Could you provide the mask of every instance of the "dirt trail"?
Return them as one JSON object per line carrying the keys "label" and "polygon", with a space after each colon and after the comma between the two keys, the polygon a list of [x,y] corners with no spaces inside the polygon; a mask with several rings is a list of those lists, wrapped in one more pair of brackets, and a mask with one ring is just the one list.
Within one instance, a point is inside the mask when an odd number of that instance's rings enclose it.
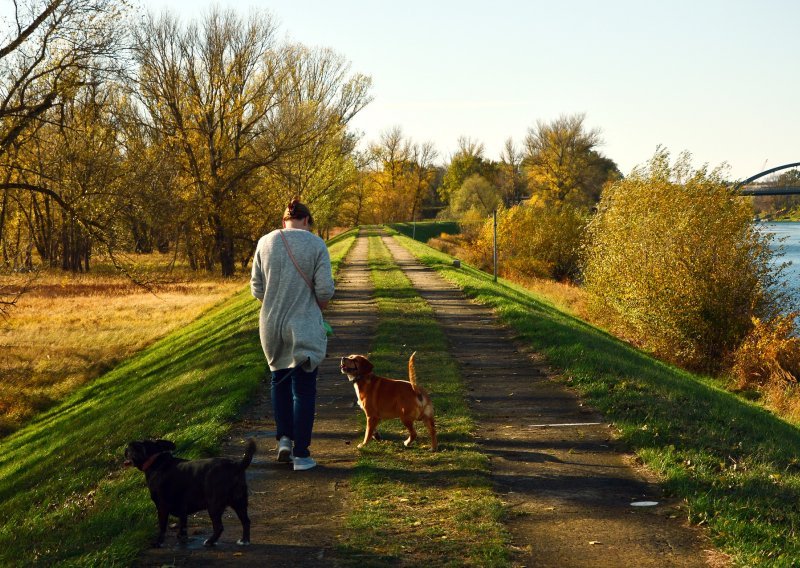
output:
{"label": "dirt trail", "polygon": [[[479,442],[484,452],[491,457],[493,478],[498,492],[514,512],[507,526],[513,537],[515,565],[534,567],[687,567],[721,565],[721,556],[713,551],[702,531],[682,525],[680,503],[663,498],[658,487],[632,459],[615,447],[612,430],[601,416],[582,405],[576,394],[550,378],[548,369],[521,351],[509,331],[499,325],[491,309],[475,304],[431,269],[424,267],[393,239],[384,237],[384,242],[422,297],[429,302],[458,362],[469,391],[469,405],[477,417]],[[656,507],[632,507],[631,502],[657,501]]]}
{"label": "dirt trail", "polygon": [[[470,405],[477,417],[479,442],[491,459],[496,488],[513,512],[507,525],[513,539],[515,566],[541,567],[720,566],[701,531],[682,526],[679,504],[663,499],[656,485],[635,465],[631,457],[616,450],[610,427],[596,414],[582,406],[575,394],[549,378],[546,368],[521,351],[490,310],[465,300],[463,293],[420,264],[391,238],[383,239],[418,291],[432,306],[468,385]],[[321,465],[307,472],[293,472],[290,466],[274,462],[275,440],[266,383],[261,397],[235,427],[224,454],[240,457],[245,437],[256,437],[259,452],[248,471],[253,545],[244,549],[234,545],[241,527],[230,511],[224,519],[226,530],[216,549],[204,550],[201,543],[211,532],[205,512],[190,518],[190,543],[179,548],[171,531],[164,549],[146,551],[140,558],[139,566],[336,566],[335,549],[347,510],[349,473],[356,461],[359,437],[353,391],[338,371],[339,356],[368,351],[378,320],[367,263],[367,237],[358,238],[339,274],[335,301],[326,317],[336,329],[318,380],[318,409],[311,451]],[[661,504],[649,509],[632,508],[631,501],[654,500]],[[364,565],[382,565],[377,559],[364,558]]]}
{"label": "dirt trail", "polygon": [[[372,285],[367,264],[368,238],[358,238],[337,277],[335,299],[325,317],[336,331],[328,344],[328,358],[321,364],[318,382],[317,408],[311,450],[319,465],[315,469],[295,473],[289,464],[280,464],[275,461],[276,444],[268,384],[264,383],[259,400],[248,410],[240,423],[236,425],[224,450],[224,455],[239,458],[243,451],[243,439],[250,437],[257,439],[258,451],[247,473],[251,496],[249,509],[252,525],[251,546],[243,548],[234,545],[241,534],[240,523],[229,509],[224,518],[225,531],[217,546],[210,550],[203,549],[202,542],[212,532],[206,512],[198,513],[189,520],[190,541],[186,547],[178,547],[172,531],[168,533],[165,548],[149,550],[140,559],[139,566],[256,566],[263,567],[330,566],[335,564],[334,549],[342,528],[348,494],[348,476],[358,457],[356,446],[362,434],[355,419],[362,411],[352,406],[355,400],[354,391],[339,370],[339,357],[355,352],[368,352],[377,322],[377,310],[372,297]],[[155,531],[157,517],[153,509],[153,526]]]}

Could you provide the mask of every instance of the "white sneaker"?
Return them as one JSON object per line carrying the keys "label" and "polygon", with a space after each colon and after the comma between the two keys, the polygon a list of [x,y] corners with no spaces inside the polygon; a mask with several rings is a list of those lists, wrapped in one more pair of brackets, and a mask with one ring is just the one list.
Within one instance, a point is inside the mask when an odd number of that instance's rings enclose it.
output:
{"label": "white sneaker", "polygon": [[300,471],[307,470],[313,468],[317,465],[316,461],[310,457],[293,457],[293,467],[295,471]]}
{"label": "white sneaker", "polygon": [[282,436],[278,443],[277,457],[277,461],[283,463],[288,463],[292,461],[292,443],[291,439],[286,436]]}

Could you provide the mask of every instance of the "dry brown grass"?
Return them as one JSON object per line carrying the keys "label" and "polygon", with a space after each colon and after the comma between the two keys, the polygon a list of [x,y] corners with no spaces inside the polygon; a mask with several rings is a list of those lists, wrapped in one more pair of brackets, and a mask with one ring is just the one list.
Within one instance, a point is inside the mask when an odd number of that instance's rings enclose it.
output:
{"label": "dry brown grass", "polygon": [[[57,270],[41,274],[0,322],[0,433],[6,433],[16,428],[31,416],[173,330],[192,321],[205,311],[245,286],[246,276],[232,280],[178,271],[160,277],[161,283],[150,291],[137,287],[127,277],[104,274],[101,266],[96,273],[69,276]],[[19,276],[0,276],[0,285],[8,290],[24,283],[26,279]],[[142,265],[147,265],[150,259],[144,258]]]}
{"label": "dry brown grass", "polygon": [[753,328],[734,354],[731,369],[731,385],[734,390],[757,392],[765,405],[778,414],[796,423],[800,422],[800,386],[797,381],[800,376],[800,339],[796,334],[796,323],[800,314],[793,312],[765,321],[753,318]]}
{"label": "dry brown grass", "polygon": [[528,277],[510,275],[504,277],[547,299],[556,307],[568,313],[586,321],[593,322],[588,311],[585,291],[575,284],[567,283],[544,278]]}

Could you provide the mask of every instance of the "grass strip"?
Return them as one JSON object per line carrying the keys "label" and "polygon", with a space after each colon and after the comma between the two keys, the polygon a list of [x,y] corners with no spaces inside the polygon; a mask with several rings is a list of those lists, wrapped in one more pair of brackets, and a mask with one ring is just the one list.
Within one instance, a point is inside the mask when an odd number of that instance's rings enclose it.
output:
{"label": "grass strip", "polygon": [[474,424],[465,401],[463,385],[455,362],[449,354],[445,337],[435,321],[431,308],[416,292],[378,237],[369,237],[369,258],[379,315],[379,324],[370,357],[378,374],[405,379],[409,355],[416,350],[416,363],[420,384],[432,393],[440,442],[440,452],[429,452],[429,435],[420,424],[418,441],[408,450],[401,444],[407,433],[398,419],[381,423],[382,442],[371,441],[362,451],[351,481],[357,498],[347,519],[348,531],[341,551],[343,556],[357,562],[366,557],[412,565],[491,566],[507,565],[506,535],[502,526],[503,505],[492,491],[487,457],[480,452],[473,438]]}
{"label": "grass strip", "polygon": [[[355,239],[359,232],[359,227],[353,227],[325,241],[330,251],[331,246],[345,240],[351,239]],[[333,255],[333,252],[330,253]]]}
{"label": "grass strip", "polygon": [[[250,402],[267,370],[258,336],[258,305],[247,288],[193,323],[161,340],[67,398],[64,402],[33,419],[29,424],[0,442],[0,566],[54,565],[77,566],[129,565],[151,540],[155,530],[153,506],[138,470],[122,468],[122,454],[128,441],[148,437],[161,437],[173,440],[181,457],[196,458],[219,454],[221,442],[241,409]],[[337,268],[356,238],[353,233],[331,246],[332,264]]]}
{"label": "grass strip", "polygon": [[434,237],[439,237],[443,234],[457,234],[461,232],[458,222],[452,221],[421,221],[414,223],[409,222],[395,223],[388,226],[393,229],[407,236],[415,239],[423,243]]}
{"label": "grass strip", "polygon": [[494,284],[490,275],[468,266],[456,269],[449,256],[398,234],[394,237],[421,261],[464,290],[467,295],[493,308],[503,321],[559,370],[563,379],[618,427],[622,441],[650,468],[660,474],[667,492],[686,500],[691,524],[708,526],[713,541],[741,566],[798,566],[800,552],[800,430],[763,409],[718,387],[712,378],[699,376],[666,364],[626,344],[607,333],[561,311],[546,300],[505,281]]}
{"label": "grass strip", "polygon": [[331,260],[332,270],[333,276],[337,275],[340,267],[355,241],[358,234],[358,229],[354,228],[340,234],[326,242],[328,247]]}

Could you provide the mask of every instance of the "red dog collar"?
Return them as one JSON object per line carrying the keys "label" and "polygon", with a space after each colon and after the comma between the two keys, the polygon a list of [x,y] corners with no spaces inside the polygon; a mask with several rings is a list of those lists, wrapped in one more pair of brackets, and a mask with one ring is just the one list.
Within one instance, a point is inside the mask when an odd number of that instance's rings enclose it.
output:
{"label": "red dog collar", "polygon": [[147,459],[141,467],[141,472],[146,472],[152,465],[159,456],[167,452],[159,452],[155,454],[154,454]]}

